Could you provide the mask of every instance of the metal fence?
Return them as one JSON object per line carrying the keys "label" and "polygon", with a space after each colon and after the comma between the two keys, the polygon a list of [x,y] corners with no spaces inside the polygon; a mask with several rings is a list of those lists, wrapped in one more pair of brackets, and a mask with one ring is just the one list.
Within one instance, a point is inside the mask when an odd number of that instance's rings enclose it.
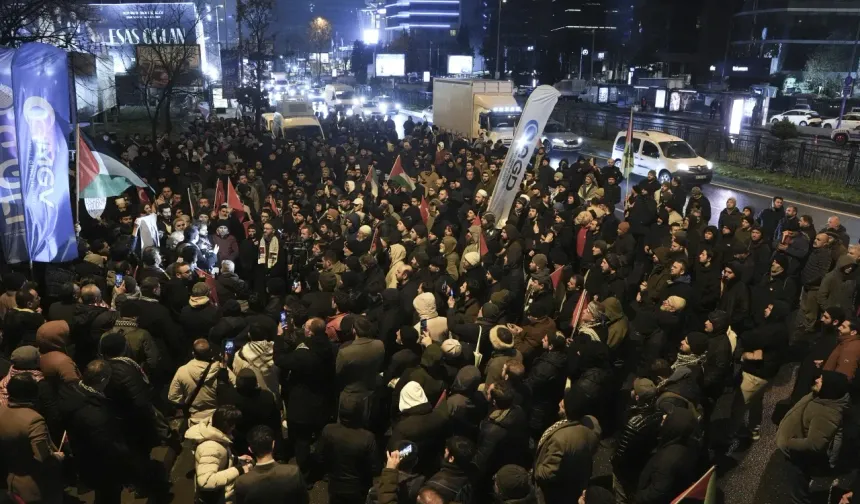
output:
{"label": "metal fence", "polygon": [[[806,139],[782,141],[766,133],[727,135],[720,129],[701,125],[670,122],[652,118],[638,118],[634,117],[634,129],[661,131],[684,139],[703,157],[710,160],[726,162],[745,168],[783,174],[790,177],[815,179],[855,186],[860,186],[860,171],[857,145],[838,147],[826,136],[813,140]],[[618,133],[627,129],[629,116],[605,111],[588,111],[556,108],[552,117],[582,136],[603,140],[614,141]]]}

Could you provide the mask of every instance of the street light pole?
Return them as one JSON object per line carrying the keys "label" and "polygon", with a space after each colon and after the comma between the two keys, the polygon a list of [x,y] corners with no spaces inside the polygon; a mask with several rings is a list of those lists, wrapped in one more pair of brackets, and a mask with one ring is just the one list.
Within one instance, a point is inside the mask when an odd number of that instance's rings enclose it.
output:
{"label": "street light pole", "polygon": [[595,52],[595,38],[596,30],[592,30],[592,47],[590,57],[590,81],[593,81],[593,72],[594,68],[593,68]]}
{"label": "street light pole", "polygon": [[495,74],[497,79],[501,79],[500,68],[500,40],[501,22],[502,6],[503,0],[499,0],[497,16],[497,30],[496,51]]}
{"label": "street light pole", "polygon": [[580,48],[579,70],[579,78],[581,81],[582,77],[582,67],[584,51],[583,48]]}

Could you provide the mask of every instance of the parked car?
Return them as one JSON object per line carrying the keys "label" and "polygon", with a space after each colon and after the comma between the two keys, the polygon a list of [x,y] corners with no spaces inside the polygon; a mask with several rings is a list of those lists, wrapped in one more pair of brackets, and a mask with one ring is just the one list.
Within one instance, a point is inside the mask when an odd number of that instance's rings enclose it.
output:
{"label": "parked car", "polygon": [[[856,126],[860,125],[860,113],[845,113],[839,126],[841,128],[852,128]],[[839,121],[838,117],[834,118],[823,120],[821,126],[824,128],[836,128]]]}
{"label": "parked car", "polygon": [[[645,177],[650,170],[654,170],[660,183],[668,182],[676,175],[680,177],[684,183],[698,185],[711,182],[713,174],[713,163],[699,156],[691,146],[681,138],[658,131],[634,131],[632,142],[634,165],[632,172]],[[612,156],[620,165],[623,158],[626,142],[626,130],[622,130],[617,134],[613,147]]]}
{"label": "parked car", "polygon": [[392,116],[398,113],[401,107],[400,103],[394,102],[392,98],[388,96],[383,95],[376,97],[362,105],[362,114],[366,117],[380,117],[388,115]]}
{"label": "parked car", "polygon": [[567,128],[560,122],[551,120],[546,125],[541,140],[549,151],[563,151],[567,152],[580,150],[583,144],[583,138]]}
{"label": "parked car", "polygon": [[860,124],[850,127],[841,127],[832,131],[830,137],[838,145],[845,145],[850,142],[860,142]]}
{"label": "parked car", "polygon": [[822,122],[820,115],[816,112],[811,110],[797,109],[791,109],[780,114],[776,114],[771,117],[771,124],[784,120],[786,120],[798,126],[820,126]]}
{"label": "parked car", "polygon": [[433,121],[433,105],[430,105],[430,106],[426,108],[421,112],[421,116],[424,121],[424,122],[428,122],[432,123]]}

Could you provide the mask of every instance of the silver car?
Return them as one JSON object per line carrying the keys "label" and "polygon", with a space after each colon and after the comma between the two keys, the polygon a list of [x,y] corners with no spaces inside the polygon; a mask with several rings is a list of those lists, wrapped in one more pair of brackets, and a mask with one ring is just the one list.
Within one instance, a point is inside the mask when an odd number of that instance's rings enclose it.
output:
{"label": "silver car", "polygon": [[541,140],[549,151],[563,151],[568,152],[580,150],[583,144],[583,138],[571,131],[558,121],[549,121],[544,130]]}

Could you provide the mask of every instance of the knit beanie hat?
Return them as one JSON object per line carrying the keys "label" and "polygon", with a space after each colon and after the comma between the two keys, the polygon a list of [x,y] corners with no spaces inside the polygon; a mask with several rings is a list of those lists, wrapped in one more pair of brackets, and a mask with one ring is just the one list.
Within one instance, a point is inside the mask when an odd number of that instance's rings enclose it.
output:
{"label": "knit beanie hat", "polygon": [[428,403],[428,400],[423,389],[420,384],[414,381],[409,381],[403,388],[400,393],[399,406],[399,410],[402,412],[413,407]]}
{"label": "knit beanie hat", "polygon": [[499,469],[494,478],[496,490],[499,500],[503,502],[513,500],[525,499],[531,493],[532,489],[528,472],[525,468],[514,464],[508,464]]}
{"label": "knit beanie hat", "polygon": [[548,261],[546,255],[542,254],[537,254],[533,256],[532,261],[536,266],[539,270],[546,267]]}
{"label": "knit beanie hat", "polygon": [[481,311],[482,318],[492,320],[496,320],[501,312],[500,308],[492,302],[488,302],[483,304]]}
{"label": "knit beanie hat", "polygon": [[403,325],[399,330],[401,342],[405,346],[409,345],[413,345],[417,343],[419,339],[419,335],[417,330],[413,326],[409,325]]}
{"label": "knit beanie hat", "polygon": [[450,339],[450,338],[442,342],[441,347],[443,353],[445,357],[457,357],[461,355],[462,351],[461,343],[457,339]]}
{"label": "knit beanie hat", "polygon": [[359,227],[359,232],[360,232],[364,235],[369,237],[372,233],[373,232],[371,227],[367,225],[363,225]]}
{"label": "knit beanie hat", "polygon": [[653,381],[649,379],[645,378],[636,378],[633,383],[633,387],[634,393],[642,399],[646,399],[651,398],[656,395],[657,389]]}
{"label": "knit beanie hat", "polygon": [[11,362],[15,369],[20,370],[38,370],[40,367],[40,357],[39,350],[34,346],[28,346],[17,347],[11,354]]}
{"label": "knit beanie hat", "polygon": [[695,355],[702,355],[707,351],[708,347],[708,337],[706,334],[699,332],[693,332],[686,336],[687,343],[691,349],[691,353]]}

